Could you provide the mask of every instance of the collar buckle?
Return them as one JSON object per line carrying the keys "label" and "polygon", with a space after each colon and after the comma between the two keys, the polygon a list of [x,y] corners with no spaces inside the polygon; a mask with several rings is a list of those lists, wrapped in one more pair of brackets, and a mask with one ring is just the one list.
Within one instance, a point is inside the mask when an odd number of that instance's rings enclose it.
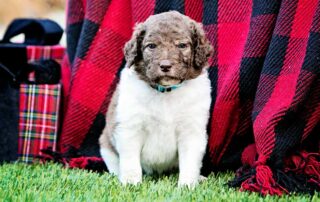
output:
{"label": "collar buckle", "polygon": [[159,84],[154,85],[156,86],[150,86],[155,89],[159,92],[163,93],[168,92],[170,92],[176,89],[177,89],[183,85],[181,83],[179,84],[167,86],[163,86]]}

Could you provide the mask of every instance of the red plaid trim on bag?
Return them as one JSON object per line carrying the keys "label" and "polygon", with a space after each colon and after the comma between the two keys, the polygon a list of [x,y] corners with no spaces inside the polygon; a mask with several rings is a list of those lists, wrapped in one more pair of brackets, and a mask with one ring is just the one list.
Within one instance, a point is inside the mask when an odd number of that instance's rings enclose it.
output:
{"label": "red plaid trim on bag", "polygon": [[30,164],[37,156],[42,155],[41,150],[51,147],[54,152],[57,146],[58,117],[60,105],[61,89],[61,84],[48,85],[48,84],[35,85],[25,84],[20,84],[20,111],[19,120],[19,152],[18,150],[19,160]]}
{"label": "red plaid trim on bag", "polygon": [[53,59],[60,63],[63,57],[65,52],[65,48],[63,46],[57,45],[55,46],[27,46],[27,54],[28,62],[33,62],[42,59]]}
{"label": "red plaid trim on bag", "polygon": [[[37,61],[43,59],[53,59],[59,63],[61,63],[63,57],[65,52],[65,48],[63,46],[57,45],[55,46],[27,46],[27,53],[28,63]],[[34,71],[29,74],[29,81],[35,81]]]}

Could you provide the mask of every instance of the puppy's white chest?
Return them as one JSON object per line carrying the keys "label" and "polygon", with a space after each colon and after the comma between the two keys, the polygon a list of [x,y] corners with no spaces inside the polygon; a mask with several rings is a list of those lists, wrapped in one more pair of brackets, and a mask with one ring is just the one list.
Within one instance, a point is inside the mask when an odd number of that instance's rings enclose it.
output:
{"label": "puppy's white chest", "polygon": [[[124,69],[121,77],[119,89],[119,98],[116,112],[117,112],[116,120],[123,126],[118,128],[118,132],[115,139],[119,138],[124,142],[128,141],[125,134],[120,133],[122,128],[128,129],[135,134],[133,139],[138,142],[140,155],[140,162],[143,169],[148,173],[156,172],[160,173],[179,166],[178,154],[178,150],[181,146],[180,142],[183,136],[183,142],[188,142],[188,139],[196,137],[204,143],[198,147],[205,148],[205,142],[206,136],[205,129],[208,117],[208,112],[210,104],[210,82],[205,73],[196,79],[185,82],[180,88],[176,89],[172,92],[162,94],[156,91],[139,79],[136,74],[128,69]],[[121,146],[116,149],[121,153]]]}
{"label": "puppy's white chest", "polygon": [[[148,120],[144,126],[144,141],[141,153],[141,164],[145,171],[151,173],[153,170],[159,173],[177,166],[178,164],[177,136],[175,129],[175,125],[172,121],[173,119],[172,114],[163,115],[160,119],[154,116],[148,117]],[[165,109],[162,110],[165,112]]]}

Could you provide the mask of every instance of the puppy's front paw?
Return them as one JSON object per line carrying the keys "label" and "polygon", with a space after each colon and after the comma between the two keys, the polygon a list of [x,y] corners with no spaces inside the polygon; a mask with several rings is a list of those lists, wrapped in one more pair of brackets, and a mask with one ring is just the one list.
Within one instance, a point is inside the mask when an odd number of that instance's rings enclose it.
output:
{"label": "puppy's front paw", "polygon": [[136,185],[142,182],[142,173],[138,172],[125,172],[127,173],[120,174],[120,182],[124,185],[130,184],[135,185]]}
{"label": "puppy's front paw", "polygon": [[199,178],[185,178],[187,177],[181,178],[180,176],[178,183],[178,187],[187,187],[190,189],[196,188],[195,187],[199,182]]}
{"label": "puppy's front paw", "polygon": [[199,182],[203,182],[207,180],[207,177],[200,175],[199,178]]}

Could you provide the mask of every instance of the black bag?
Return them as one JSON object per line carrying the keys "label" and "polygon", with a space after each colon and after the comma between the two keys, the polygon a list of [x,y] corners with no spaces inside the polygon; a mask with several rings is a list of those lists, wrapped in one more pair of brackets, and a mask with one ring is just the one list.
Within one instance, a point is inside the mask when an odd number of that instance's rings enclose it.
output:
{"label": "black bag", "polygon": [[[27,64],[27,56],[26,45],[53,45],[58,44],[63,33],[63,31],[58,24],[50,20],[42,19],[17,19],[10,24],[4,36],[2,41],[0,41],[0,162],[9,162],[17,160],[19,123],[19,84],[23,81],[27,81],[28,72],[32,70],[36,70],[36,68],[32,69],[32,65]],[[20,34],[25,34],[25,41],[21,44],[10,43],[11,38]]]}

